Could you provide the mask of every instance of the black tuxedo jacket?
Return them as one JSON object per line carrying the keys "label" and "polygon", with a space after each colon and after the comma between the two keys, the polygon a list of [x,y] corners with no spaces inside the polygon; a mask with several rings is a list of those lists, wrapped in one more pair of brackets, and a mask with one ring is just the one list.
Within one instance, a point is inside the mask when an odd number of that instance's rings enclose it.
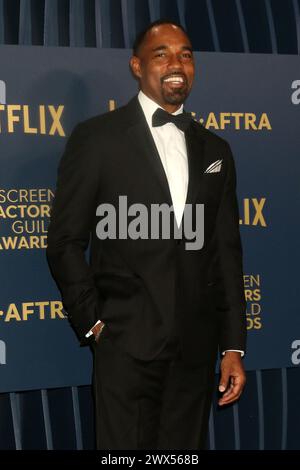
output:
{"label": "black tuxedo jacket", "polygon": [[[53,275],[61,292],[64,306],[71,324],[84,345],[85,335],[99,318],[105,322],[107,331],[120,347],[134,357],[143,360],[153,360],[164,346],[175,320],[177,322],[184,361],[192,365],[214,361],[218,349],[245,349],[246,324],[242,266],[242,251],[240,238],[234,160],[227,142],[194,121],[185,133],[188,154],[189,180],[186,204],[204,204],[204,244],[201,250],[185,250],[185,240],[171,239],[99,239],[96,234],[96,226],[100,219],[95,215],[98,204],[109,203],[118,208],[120,194],[127,197],[128,206],[140,202],[150,209],[151,203],[172,205],[168,184],[161,161],[137,97],[134,97],[127,105],[77,125],[68,141],[59,165],[56,190],[48,233],[47,257]],[[222,159],[221,172],[204,173],[209,164]],[[90,242],[89,263],[84,255]]]}

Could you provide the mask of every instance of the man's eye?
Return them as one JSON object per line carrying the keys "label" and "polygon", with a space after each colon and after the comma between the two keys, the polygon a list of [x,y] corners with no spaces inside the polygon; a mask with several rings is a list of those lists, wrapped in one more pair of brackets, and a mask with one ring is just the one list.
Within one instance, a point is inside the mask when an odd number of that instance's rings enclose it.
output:
{"label": "man's eye", "polygon": [[163,52],[159,52],[161,53],[158,53],[154,56],[157,57],[164,57],[165,55],[165,53]]}
{"label": "man's eye", "polygon": [[184,53],[181,55],[185,58],[187,58],[191,59],[192,57],[193,56],[189,53]]}

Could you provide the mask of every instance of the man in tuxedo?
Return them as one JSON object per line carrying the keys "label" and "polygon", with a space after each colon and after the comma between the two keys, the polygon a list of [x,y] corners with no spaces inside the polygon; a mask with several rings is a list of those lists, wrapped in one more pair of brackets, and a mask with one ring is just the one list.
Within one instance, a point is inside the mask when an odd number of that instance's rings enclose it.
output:
{"label": "man in tuxedo", "polygon": [[[206,129],[183,110],[183,104],[191,89],[194,77],[194,63],[191,43],[184,29],[176,23],[161,20],[153,23],[136,38],[130,63],[131,69],[139,84],[139,93],[126,106],[78,124],[69,139],[59,166],[56,191],[48,233],[47,257],[54,277],[60,290],[67,315],[82,344],[90,342],[94,355],[93,378],[98,449],[199,449],[205,446],[209,414],[214,386],[214,372],[219,349],[221,357],[219,391],[222,395],[218,404],[226,405],[238,399],[245,385],[245,374],[241,358],[245,351],[246,325],[242,265],[242,252],[239,229],[235,168],[230,146],[225,140]],[[124,210],[131,223],[137,214],[137,204],[150,212],[153,207],[171,208],[167,227],[185,228],[187,207],[191,208],[192,217],[186,219],[195,225],[196,215],[202,213],[201,226],[204,237],[200,246],[187,246],[187,231],[179,238],[175,229],[170,236],[144,236],[148,220],[143,217],[139,236],[120,236],[120,225],[124,224]],[[112,207],[122,219],[116,218],[111,226],[105,218]],[[90,255],[88,263],[84,255],[90,241]],[[126,206],[119,201],[126,196]]]}

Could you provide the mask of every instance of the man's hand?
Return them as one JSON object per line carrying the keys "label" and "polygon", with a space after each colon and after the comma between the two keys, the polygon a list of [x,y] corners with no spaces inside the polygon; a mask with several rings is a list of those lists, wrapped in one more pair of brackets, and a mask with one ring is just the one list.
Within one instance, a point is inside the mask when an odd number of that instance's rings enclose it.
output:
{"label": "man's hand", "polygon": [[219,392],[225,392],[222,397],[218,402],[219,405],[226,405],[233,402],[239,398],[243,390],[246,380],[246,376],[240,353],[232,351],[227,351],[221,361],[221,376],[219,386]]}
{"label": "man's hand", "polygon": [[95,338],[95,341],[98,343],[99,338],[103,328],[105,325],[102,321],[101,322],[95,325],[91,330],[92,331]]}

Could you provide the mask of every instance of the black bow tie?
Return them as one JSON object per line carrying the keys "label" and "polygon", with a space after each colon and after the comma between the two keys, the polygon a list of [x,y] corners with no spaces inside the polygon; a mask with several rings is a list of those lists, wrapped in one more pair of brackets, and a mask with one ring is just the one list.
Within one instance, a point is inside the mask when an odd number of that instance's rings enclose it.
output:
{"label": "black bow tie", "polygon": [[192,117],[191,114],[186,112],[180,113],[176,115],[171,114],[161,108],[157,108],[152,117],[152,126],[155,127],[161,126],[169,122],[174,123],[180,130],[185,131],[189,126],[192,121]]}

